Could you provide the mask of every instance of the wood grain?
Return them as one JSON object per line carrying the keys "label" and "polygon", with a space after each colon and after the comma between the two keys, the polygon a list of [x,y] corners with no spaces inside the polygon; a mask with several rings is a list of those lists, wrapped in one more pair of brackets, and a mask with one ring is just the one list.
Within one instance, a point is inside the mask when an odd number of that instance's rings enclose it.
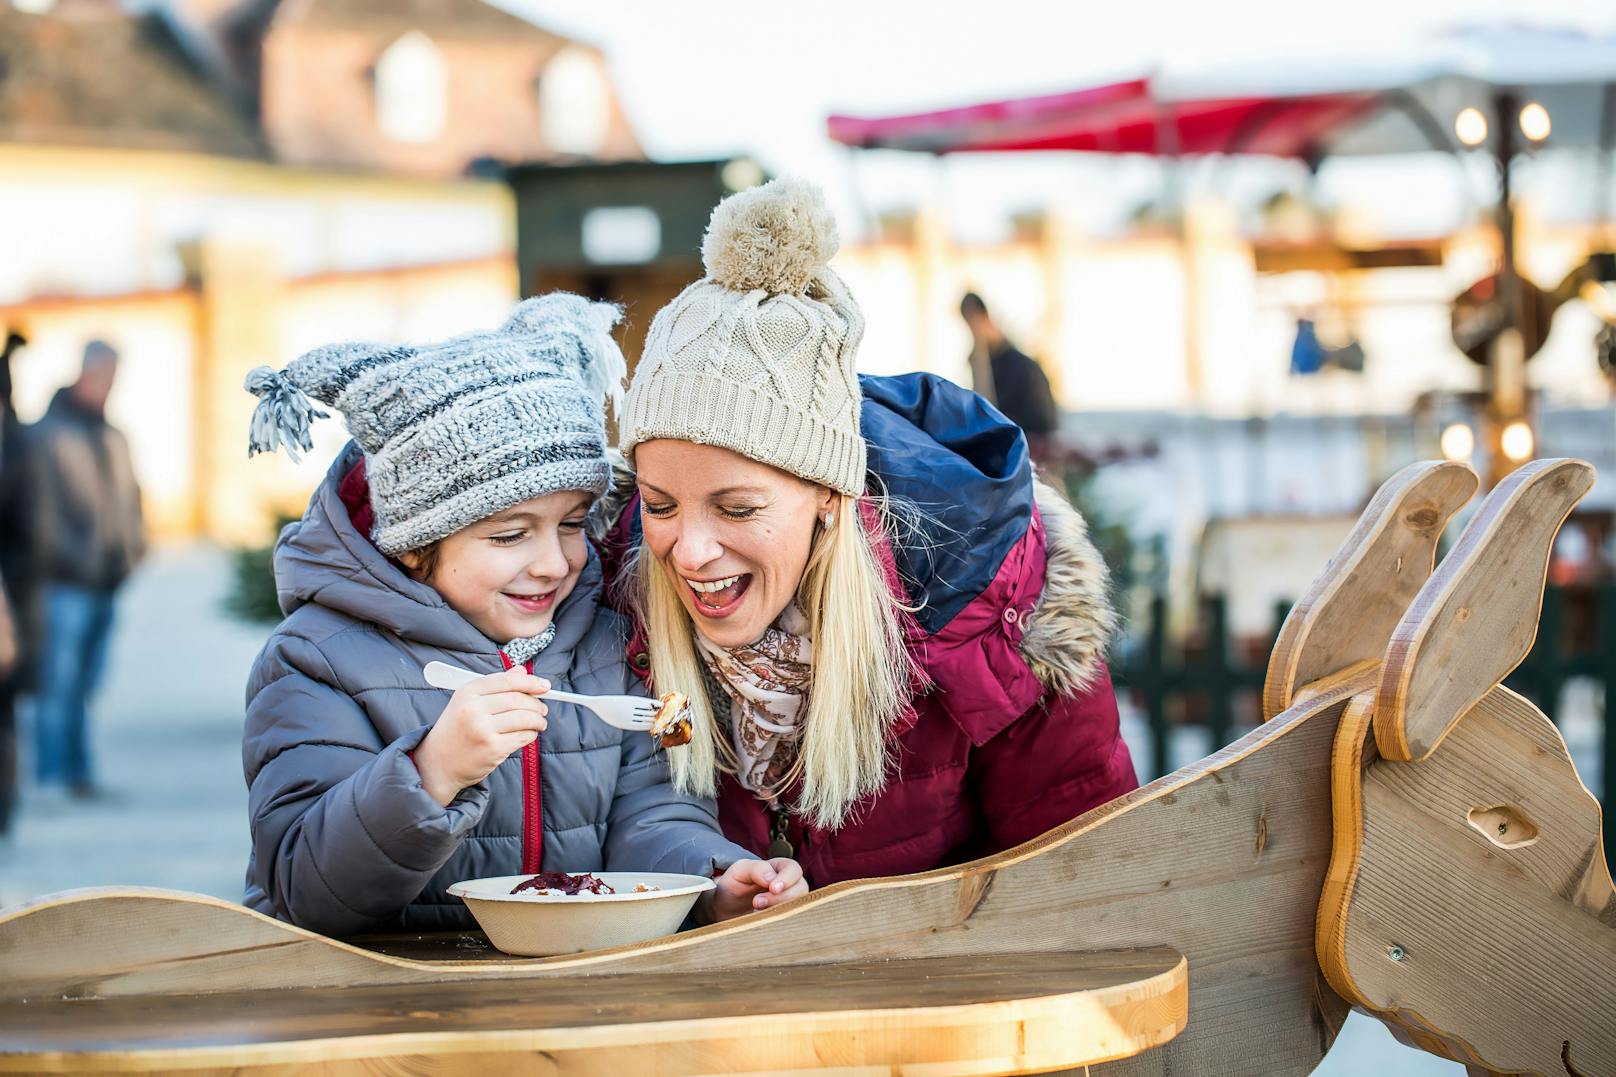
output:
{"label": "wood grain", "polygon": [[1380,659],[1393,629],[1433,569],[1439,539],[1449,519],[1474,495],[1479,479],[1464,464],[1426,461],[1407,466],[1386,481],[1365,508],[1352,532],[1287,616],[1271,653],[1263,693],[1264,718],[1269,720],[1292,705],[1298,688],[1346,668]]}
{"label": "wood grain", "polygon": [[1425,583],[1394,630],[1387,647],[1374,718],[1376,743],[1383,758],[1402,761],[1426,759],[1473,705],[1523,660],[1534,642],[1553,538],[1566,517],[1594,483],[1594,469],[1584,461],[1535,460],[1510,475],[1489,494],[1449,555]]}
{"label": "wood grain", "polygon": [[1446,461],[1422,461],[1392,475],[1369,502],[1341,547],[1287,616],[1274,645],[1262,691],[1262,717],[1273,718],[1295,702],[1299,687],[1344,669],[1381,658],[1387,639],[1437,561],[1437,543],[1451,518],[1474,494],[1479,481],[1470,467]]}
{"label": "wood grain", "polygon": [[196,996],[47,1002],[0,1008],[0,1071],[159,1072],[175,1069],[246,1073],[315,1066],[323,1073],[485,1073],[495,1066],[542,1072],[690,1073],[918,1065],[936,1073],[1021,1072],[1093,1063],[1138,1052],[1167,1041],[1184,1028],[1187,1011],[1186,963],[1176,951],[1156,949],[1113,953],[1006,954],[989,961],[956,958],[686,974],[655,973],[593,977],[583,984],[561,979],[483,981],[436,993],[409,986],[224,993]]}
{"label": "wood grain", "polygon": [[1343,711],[1332,750],[1331,795],[1332,809],[1332,852],[1319,903],[1315,938],[1318,961],[1325,979],[1336,993],[1353,1004],[1365,1004],[1365,994],[1353,981],[1345,957],[1346,922],[1363,853],[1363,806],[1362,783],[1364,770],[1377,758],[1372,731],[1374,696],[1371,692],[1354,697]]}
{"label": "wood grain", "polygon": [[1314,955],[1315,912],[1329,851],[1328,765],[1336,724],[1348,699],[1374,685],[1370,671],[1296,707],[1206,759],[998,857],[919,875],[839,884],[781,908],[657,942],[568,958],[438,963],[413,962],[329,940],[221,902],[149,892],[81,893],[36,904],[0,919],[0,999],[127,998],[194,993],[420,984],[420,996],[443,1004],[465,985],[512,979],[535,984],[554,978],[590,998],[594,976],[724,972],[824,964],[944,958],[1000,959],[1004,954],[1171,947],[1189,960],[1191,1022],[1170,1043],[1128,1059],[1096,1065],[1093,1074],[1309,1073],[1323,1057],[1345,1017],[1346,1005],[1322,981]]}
{"label": "wood grain", "polygon": [[1493,687],[1447,737],[1439,750],[1419,764],[1377,759],[1348,768],[1349,741],[1365,732],[1363,705],[1356,701],[1341,724],[1337,752],[1344,782],[1359,773],[1360,846],[1348,887],[1334,885],[1344,839],[1341,832],[1320,912],[1320,962],[1336,991],[1401,1030],[1405,1039],[1483,1072],[1592,1075],[1616,1073],[1616,893],[1602,851],[1600,807],[1580,781],[1559,732],[1530,702],[1502,687]]}

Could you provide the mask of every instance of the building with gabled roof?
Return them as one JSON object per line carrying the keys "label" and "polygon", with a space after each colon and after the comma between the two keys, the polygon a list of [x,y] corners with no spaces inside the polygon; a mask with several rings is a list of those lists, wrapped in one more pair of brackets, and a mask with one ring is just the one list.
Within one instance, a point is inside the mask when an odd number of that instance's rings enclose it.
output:
{"label": "building with gabled roof", "polygon": [[[85,338],[103,336],[123,351],[124,367],[108,411],[128,434],[150,516],[160,533],[240,540],[260,536],[272,513],[300,508],[330,453],[304,460],[246,460],[243,441],[252,401],[240,388],[246,370],[263,362],[279,367],[303,350],[339,338],[403,339],[445,336],[498,322],[519,296],[514,198],[498,174],[503,163],[635,160],[642,156],[598,49],[530,23],[479,0],[161,0],[142,11],[125,11],[116,0],[0,0],[0,332],[19,328],[32,341],[15,360],[16,403],[25,419],[39,415],[56,387],[72,379]],[[334,449],[346,436],[336,422],[321,424],[319,449]]]}

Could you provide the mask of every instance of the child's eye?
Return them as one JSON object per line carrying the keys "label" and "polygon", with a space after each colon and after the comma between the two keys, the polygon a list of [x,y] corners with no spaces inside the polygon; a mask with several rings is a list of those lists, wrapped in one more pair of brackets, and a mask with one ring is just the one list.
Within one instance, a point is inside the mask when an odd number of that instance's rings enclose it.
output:
{"label": "child's eye", "polygon": [[514,532],[490,536],[490,541],[499,546],[510,546],[518,543],[524,539],[526,535],[526,531],[518,531]]}
{"label": "child's eye", "polygon": [[656,517],[660,517],[668,515],[673,512],[675,507],[672,503],[662,504],[654,504],[648,501],[642,501],[642,506],[645,512],[650,515]]}
{"label": "child's eye", "polygon": [[583,530],[585,523],[585,519],[580,518],[578,519],[564,520],[558,525],[560,530],[570,533],[577,533]]}
{"label": "child's eye", "polygon": [[739,520],[750,518],[759,511],[758,507],[738,507],[734,508],[724,507],[720,507],[719,510],[722,515],[730,519]]}

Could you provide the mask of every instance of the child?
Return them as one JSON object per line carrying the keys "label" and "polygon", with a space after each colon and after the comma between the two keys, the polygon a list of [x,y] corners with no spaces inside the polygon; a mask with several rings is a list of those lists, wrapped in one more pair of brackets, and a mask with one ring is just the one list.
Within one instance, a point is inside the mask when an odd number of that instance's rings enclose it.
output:
{"label": "child", "polygon": [[[624,657],[625,626],[600,602],[601,566],[582,533],[586,511],[608,483],[602,396],[620,394],[625,363],[610,335],[617,309],[562,293],[524,301],[503,328],[420,347],[338,344],[303,355],[280,374],[260,366],[246,383],[259,398],[248,452],[309,449],[310,396],[342,412],[352,435],[300,520],[282,532],[275,554],[276,585],[286,615],[250,671],[243,750],[252,837],[246,905],[328,935],[470,928],[474,920],[446,888],[458,880],[550,870],[641,870],[720,875],[697,909],[697,919],[722,919],[806,893],[799,866],[785,858],[764,862],[721,837],[712,802],[674,792],[665,760],[646,733],[617,731],[574,705],[542,701],[551,686],[594,695],[639,690]],[[421,668],[436,659],[489,675],[450,696],[425,684]]]}

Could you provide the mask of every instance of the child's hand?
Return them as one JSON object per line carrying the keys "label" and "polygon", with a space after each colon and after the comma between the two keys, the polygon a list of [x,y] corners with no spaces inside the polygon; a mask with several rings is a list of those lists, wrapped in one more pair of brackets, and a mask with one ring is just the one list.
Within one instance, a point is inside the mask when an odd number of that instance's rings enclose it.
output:
{"label": "child's hand", "polygon": [[796,860],[785,858],[777,858],[769,861],[743,859],[734,862],[715,881],[718,889],[705,894],[697,917],[707,922],[718,922],[806,895],[810,889]]}
{"label": "child's hand", "polygon": [[478,783],[514,752],[533,742],[546,726],[547,706],[537,698],[550,689],[550,683],[519,667],[483,677],[457,690],[433,727],[412,755],[426,792],[446,807],[462,789]]}

